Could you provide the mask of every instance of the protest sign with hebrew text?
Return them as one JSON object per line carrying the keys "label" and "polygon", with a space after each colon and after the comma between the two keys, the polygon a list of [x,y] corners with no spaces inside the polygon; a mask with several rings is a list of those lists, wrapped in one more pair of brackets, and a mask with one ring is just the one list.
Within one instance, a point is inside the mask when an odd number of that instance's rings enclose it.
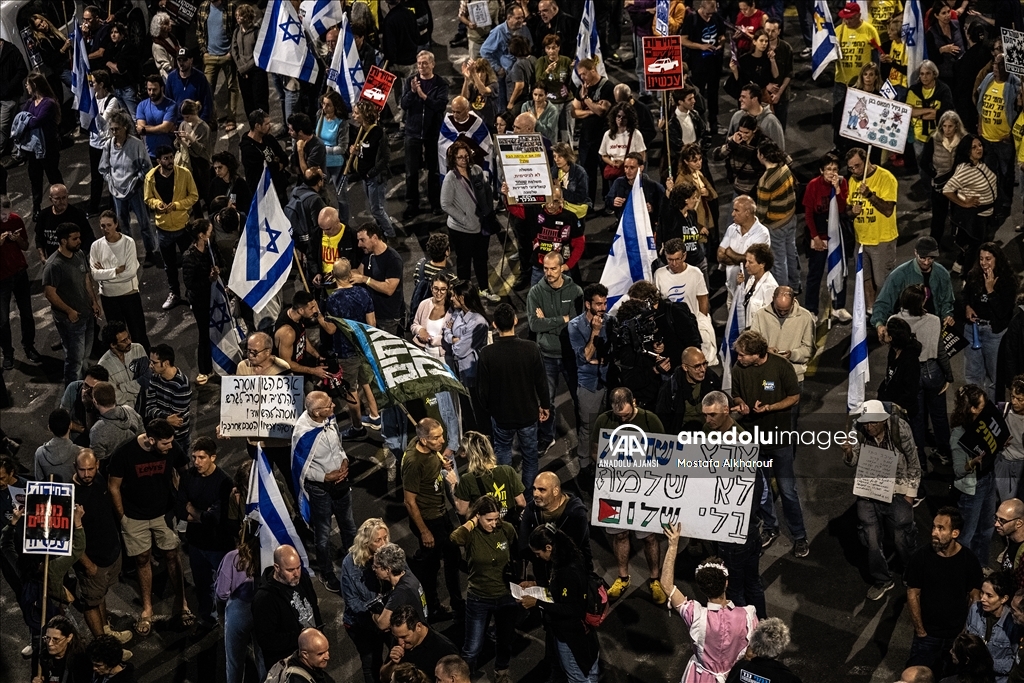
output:
{"label": "protest sign with hebrew text", "polygon": [[25,501],[23,546],[25,554],[42,554],[68,556],[72,554],[72,541],[74,509],[74,484],[67,483],[28,481],[26,486]]}
{"label": "protest sign with hebrew text", "polygon": [[262,376],[233,376],[224,376],[221,385],[221,411],[220,436],[227,437],[279,438],[290,439],[295,422],[304,410],[303,397],[303,377],[290,375]]}

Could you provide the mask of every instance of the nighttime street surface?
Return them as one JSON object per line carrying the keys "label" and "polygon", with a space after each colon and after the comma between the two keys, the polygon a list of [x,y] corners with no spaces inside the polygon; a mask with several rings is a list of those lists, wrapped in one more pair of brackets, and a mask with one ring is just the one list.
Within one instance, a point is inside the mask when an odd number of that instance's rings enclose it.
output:
{"label": "nighttime street surface", "polygon": [[[805,681],[896,681],[908,654],[912,631],[902,583],[878,602],[867,601],[866,553],[857,537],[851,469],[843,465],[840,448],[798,447],[798,486],[810,543],[810,556],[796,560],[786,531],[760,560],[769,614],[783,619],[792,629],[793,644],[782,660]],[[631,587],[614,605],[600,632],[602,681],[679,681],[691,651],[683,620],[651,602],[642,550],[634,544]],[[18,458],[28,468],[35,448],[48,438],[46,416],[62,395],[60,353],[49,350],[58,339],[40,284],[42,268],[33,248],[29,254],[38,348],[46,360],[40,367],[26,362],[18,347],[16,368],[4,374],[14,406],[0,413],[3,430],[25,441]],[[163,563],[156,570],[154,596],[157,617],[152,634],[129,643],[139,680],[148,683],[211,683],[224,680],[221,631],[178,630],[170,625],[170,595]],[[846,386],[850,325],[835,325],[827,334],[823,349],[808,370],[801,403],[801,430],[847,431]],[[817,159],[831,148],[830,84],[810,82],[809,61],[797,59],[787,143],[794,171],[803,183],[817,173]],[[412,553],[416,547],[402,503],[374,457],[381,445],[373,431],[369,440],[344,444],[352,464],[354,510],[357,524],[372,516],[382,516],[390,526],[393,540]],[[150,340],[171,343],[178,352],[178,364],[190,378],[195,378],[195,323],[187,305],[161,312],[167,289],[163,272],[152,268],[140,272]],[[0,681],[28,682],[28,664],[17,654],[28,641],[27,631],[9,587],[0,587]],[[330,673],[338,683],[359,680],[359,659],[342,626],[342,600],[315,582],[331,648]],[[898,205],[899,263],[911,258],[913,241],[928,230],[929,211],[925,187],[897,169],[900,191]],[[515,643],[511,672],[514,680],[543,683],[544,636],[535,613],[523,622]],[[446,47],[454,31],[456,1],[435,2],[434,42],[439,74],[455,81],[452,63],[467,52]],[[428,216],[409,224],[395,245],[405,261],[405,297],[429,232],[443,227],[443,217]],[[614,230],[611,217],[587,221],[587,246],[581,266],[585,281],[598,281]],[[62,152],[62,166],[73,203],[85,209],[88,187],[87,139]],[[491,242],[492,290],[502,293],[524,318],[525,292],[507,294],[519,265],[501,257],[515,248],[496,239]],[[929,497],[915,511],[921,544],[927,542],[932,512],[947,503],[949,470],[929,471],[922,488]],[[212,435],[218,419],[219,381],[196,388],[194,436]],[[129,629],[140,608],[134,580],[125,580],[107,598],[115,629]],[[32,241],[30,194],[24,165],[10,170],[10,192],[15,211],[26,219]],[[561,458],[575,442],[575,435],[564,437],[545,455],[540,468],[559,473],[567,491],[578,493]],[[394,137],[388,211],[397,217],[403,206],[400,138]],[[607,536],[597,529],[592,535],[596,568],[610,584],[616,573]],[[1020,243],[1012,231],[1021,207],[1015,197],[1014,212],[997,234],[1014,266],[1020,271]],[[683,549],[676,567],[677,583],[685,594],[694,595],[693,572],[699,557]],[[231,474],[246,456],[242,439],[222,443],[218,464]],[[885,352],[869,329],[872,380],[867,393],[872,398],[885,368]],[[730,223],[730,191],[721,166],[712,165],[722,203],[722,229]],[[711,299],[717,325],[724,323],[724,295],[720,275]],[[352,194],[353,224],[370,218],[360,191]],[[562,425],[573,422],[571,404],[563,383],[558,400]],[[217,148],[236,152],[245,126],[219,140]],[[802,46],[795,17],[787,17],[787,38],[798,53]],[[609,68],[612,80],[636,83],[632,68]],[[493,646],[487,642],[481,670],[489,677],[493,671]],[[448,621],[438,626],[459,646],[462,632]],[[733,105],[723,102],[720,126],[726,124]],[[962,379],[963,360],[952,360],[958,380]],[[292,275],[285,298],[301,285]],[[14,308],[13,335],[17,342],[20,325]],[[82,615],[72,607],[71,615],[84,630]],[[948,236],[942,261],[949,267]],[[852,272],[847,306],[852,309]]]}

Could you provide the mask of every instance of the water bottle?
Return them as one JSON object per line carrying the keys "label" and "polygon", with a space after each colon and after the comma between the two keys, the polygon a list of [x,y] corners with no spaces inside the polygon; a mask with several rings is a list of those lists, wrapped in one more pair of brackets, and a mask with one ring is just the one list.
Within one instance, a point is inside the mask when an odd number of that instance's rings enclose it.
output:
{"label": "water bottle", "polygon": [[972,349],[977,350],[981,349],[982,347],[979,336],[979,326],[977,322],[972,322],[972,329],[973,337],[971,347]]}

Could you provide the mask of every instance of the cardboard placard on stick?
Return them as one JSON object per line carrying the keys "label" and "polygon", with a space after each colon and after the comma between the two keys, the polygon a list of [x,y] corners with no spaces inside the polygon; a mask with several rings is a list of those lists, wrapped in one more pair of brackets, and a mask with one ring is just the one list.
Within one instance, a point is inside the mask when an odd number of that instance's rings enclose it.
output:
{"label": "cardboard placard on stick", "polygon": [[868,147],[875,146],[896,153],[903,153],[911,125],[912,109],[909,105],[853,88],[848,88],[840,122],[839,132],[842,137],[853,140]]}
{"label": "cardboard placard on stick", "polygon": [[498,156],[508,189],[508,196],[510,204],[543,203],[552,193],[552,184],[546,151],[542,136],[538,133],[517,135],[497,135]]}
{"label": "cardboard placard on stick", "polygon": [[676,90],[682,88],[682,66],[683,58],[681,36],[643,37],[643,58],[645,85],[647,91],[661,91]]}
{"label": "cardboard placard on stick", "polygon": [[66,556],[72,555],[72,542],[74,507],[74,485],[70,483],[28,481],[26,489],[25,498],[24,553]]}
{"label": "cardboard placard on stick", "polygon": [[360,99],[371,103],[379,109],[383,109],[388,100],[392,88],[396,79],[395,75],[380,68],[375,65],[371,65],[365,81],[364,86],[360,94]]}

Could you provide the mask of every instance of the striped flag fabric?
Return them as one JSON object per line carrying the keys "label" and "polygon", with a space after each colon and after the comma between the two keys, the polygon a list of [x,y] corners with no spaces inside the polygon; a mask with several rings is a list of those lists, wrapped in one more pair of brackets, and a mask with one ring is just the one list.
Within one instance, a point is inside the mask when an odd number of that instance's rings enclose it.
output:
{"label": "striped flag fabric", "polygon": [[625,297],[630,286],[640,280],[652,281],[652,262],[657,259],[657,253],[640,174],[638,174],[629,194],[607,258],[605,263],[600,282],[608,288],[607,306],[610,311],[619,300]]}
{"label": "striped flag fabric", "polygon": [[241,349],[245,339],[245,334],[231,312],[226,290],[222,281],[219,278],[211,284],[210,323],[209,331],[214,371],[221,376],[233,375],[243,357]]}
{"label": "striped flag fabric", "polygon": [[731,394],[731,370],[734,360],[733,344],[746,326],[745,319],[745,307],[743,303],[743,297],[739,291],[733,296],[732,303],[727,320],[721,348],[722,362],[722,375],[723,391]]}
{"label": "striped flag fabric", "polygon": [[248,515],[260,523],[260,528],[258,533],[261,553],[261,567],[273,567],[273,552],[282,545],[292,545],[300,556],[303,566],[308,569],[310,565],[306,552],[293,524],[279,487],[272,471],[269,459],[261,446],[257,446],[256,455],[250,474],[248,498],[246,507]]}
{"label": "striped flag fabric", "polygon": [[832,188],[830,197],[828,219],[828,248],[826,281],[831,303],[836,301],[840,293],[844,291],[847,274],[847,269],[836,190]]}
{"label": "striped flag fabric", "polygon": [[323,423],[317,423],[309,417],[307,411],[296,421],[291,438],[292,448],[291,476],[298,494],[299,513],[304,521],[309,525],[311,510],[308,496],[304,485],[313,454],[321,437],[327,439],[319,445],[321,452],[340,452],[346,458],[336,420],[333,415],[325,419]]}
{"label": "striped flag fabric", "polygon": [[338,92],[350,107],[354,108],[360,97],[365,81],[365,75],[347,16],[343,14],[338,43],[333,54],[332,63],[327,75],[327,84]]}
{"label": "striped flag fabric", "polygon": [[74,109],[79,112],[81,128],[93,132],[98,132],[96,128],[96,120],[99,114],[98,106],[90,79],[91,74],[88,57],[88,51],[77,18],[74,22],[74,30],[72,38],[73,50],[71,89],[74,97]]}
{"label": "striped flag fabric", "polygon": [[443,118],[439,137],[438,150],[439,171],[442,178],[447,170],[447,152],[451,145],[461,137],[466,138],[480,148],[483,153],[483,159],[481,165],[482,170],[489,176],[491,172],[491,164],[493,156],[493,139],[487,126],[481,117],[475,115],[475,121],[464,133],[456,129],[452,116],[449,112]]}
{"label": "striped flag fabric", "polygon": [[813,15],[814,31],[812,37],[812,78],[816,80],[830,63],[839,59],[840,53],[836,37],[834,24],[826,0],[815,0]]}
{"label": "striped flag fabric", "polygon": [[920,0],[907,0],[904,7],[902,31],[907,60],[907,74],[908,79],[911,84],[918,82],[918,70],[922,61],[927,58],[926,48],[925,29],[921,8]]}
{"label": "striped flag fabric", "polygon": [[309,43],[304,26],[291,3],[287,0],[272,0],[265,13],[254,51],[255,61],[258,66],[268,72],[294,77],[306,82],[315,83],[319,77],[320,67],[314,52]]}
{"label": "striped flag fabric", "polygon": [[850,355],[849,360],[849,376],[847,400],[848,413],[858,409],[865,399],[866,385],[870,380],[867,341],[867,318],[865,296],[863,266],[863,245],[858,248],[856,263],[855,293],[854,300]]}
{"label": "striped flag fabric", "polygon": [[322,38],[328,30],[342,23],[346,16],[343,7],[344,3],[340,0],[303,0],[300,4],[300,10],[304,16],[304,21],[314,35]]}
{"label": "striped flag fabric", "polygon": [[265,165],[263,173],[252,202],[233,262],[228,287],[258,314],[278,292],[287,280],[292,266],[294,246],[291,226],[283,211],[272,183],[269,171]]}
{"label": "striped flag fabric", "polygon": [[601,52],[599,37],[594,6],[594,0],[586,0],[580,21],[576,42],[576,52],[571,77],[574,84],[578,87],[583,84],[576,70],[578,63],[584,59],[593,58],[597,63],[597,70],[603,78],[607,76],[606,70]]}

